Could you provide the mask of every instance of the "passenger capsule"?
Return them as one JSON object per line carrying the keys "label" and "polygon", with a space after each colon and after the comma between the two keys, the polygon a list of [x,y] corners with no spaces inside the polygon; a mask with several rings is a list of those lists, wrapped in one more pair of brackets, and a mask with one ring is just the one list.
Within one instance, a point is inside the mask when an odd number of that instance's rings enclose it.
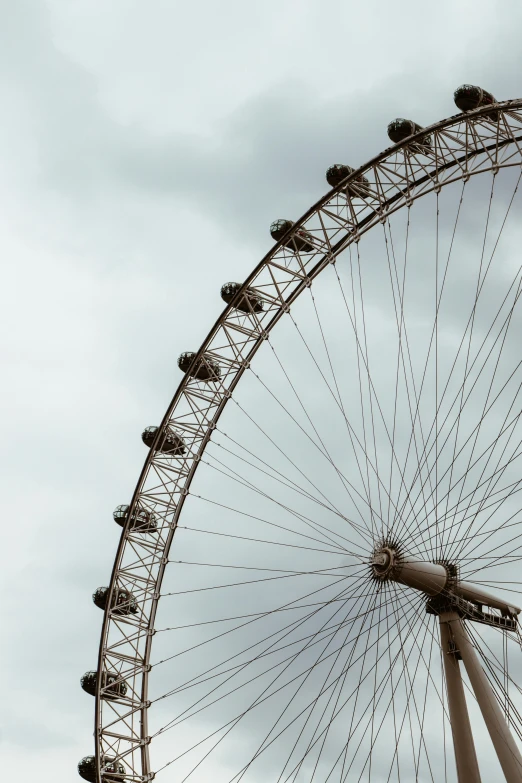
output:
{"label": "passenger capsule", "polygon": [[[108,700],[120,698],[125,696],[127,692],[127,685],[125,681],[118,678],[115,673],[104,672],[102,679],[102,689],[101,698]],[[97,675],[97,671],[89,671],[82,676],[80,683],[83,690],[94,697],[96,693]]]}
{"label": "passenger capsule", "polygon": [[[156,516],[153,512],[141,507],[136,507],[133,511],[130,518],[130,529],[139,532],[151,532],[157,529],[157,525]],[[113,518],[116,523],[122,527],[126,524],[130,508],[128,504],[123,504],[116,507],[113,513]]]}
{"label": "passenger capsule", "polygon": [[[263,300],[256,292],[249,288],[247,288],[244,294],[234,305],[235,309],[248,313],[254,312],[257,313],[262,311],[264,307]],[[231,303],[241,287],[241,283],[228,282],[223,285],[221,289],[221,297],[227,304]]]}
{"label": "passenger capsule", "polygon": [[[160,438],[156,446],[157,451],[174,456],[183,456],[186,452],[186,447],[182,437],[169,428],[166,428],[163,434]],[[158,427],[154,426],[148,426],[143,432],[141,437],[144,444],[150,449],[155,439]]]}
{"label": "passenger capsule", "polygon": [[[115,588],[112,597],[111,607],[114,614],[121,615],[136,614],[138,610],[137,602],[132,593],[122,588]],[[110,587],[99,587],[92,596],[94,604],[105,612],[107,605]]]}
{"label": "passenger capsule", "polygon": [[[122,764],[109,757],[103,756],[101,764],[101,775],[103,783],[121,783],[124,781],[125,769]],[[95,756],[86,756],[78,763],[78,772],[81,777],[90,783],[96,783],[96,767]]]}
{"label": "passenger capsule", "polygon": [[[392,142],[397,143],[401,142],[410,136],[422,130],[423,127],[412,121],[402,118],[398,118],[388,124],[387,132],[389,137]],[[431,137],[428,135],[422,137],[416,142],[419,146],[430,147],[431,145]]]}
{"label": "passenger capsule", "polygon": [[[336,187],[347,177],[356,170],[346,164],[334,164],[327,169],[326,178],[331,187]],[[366,198],[369,194],[369,181],[362,175],[350,182],[346,189],[346,191],[349,195],[362,198]]]}
{"label": "passenger capsule", "polygon": [[[287,238],[284,242],[285,247],[293,251],[306,252],[311,252],[313,249],[313,243],[310,241],[312,237],[308,232],[303,229],[297,229],[294,233]],[[291,228],[294,224],[292,220],[280,219],[273,222],[270,227],[270,232],[273,239],[279,242],[283,237]]]}
{"label": "passenger capsule", "polygon": [[[203,355],[192,370],[190,372],[190,376],[205,382],[214,381],[218,381],[221,375],[221,368],[215,360],[206,354]],[[193,352],[183,352],[178,359],[178,367],[186,374],[196,354]]]}
{"label": "passenger capsule", "polygon": [[[482,106],[488,106],[497,102],[492,94],[477,86],[464,84],[460,86],[454,93],[454,102],[459,109],[464,112],[473,110]],[[495,122],[498,118],[498,112],[491,112],[490,116]]]}

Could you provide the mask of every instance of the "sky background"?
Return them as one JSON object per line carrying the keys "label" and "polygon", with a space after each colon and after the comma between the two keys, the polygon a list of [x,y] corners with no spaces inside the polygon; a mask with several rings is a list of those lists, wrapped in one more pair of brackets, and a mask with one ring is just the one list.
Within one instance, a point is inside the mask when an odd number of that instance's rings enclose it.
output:
{"label": "sky background", "polygon": [[356,3],[327,0],[196,3],[3,0],[0,4],[0,197],[1,289],[3,539],[1,559],[3,640],[0,650],[4,680],[0,734],[0,757],[6,779],[23,770],[24,778],[56,783],[77,779],[76,762],[92,748],[92,701],[78,686],[81,673],[95,667],[101,618],[90,597],[96,586],[107,584],[119,533],[111,518],[113,507],[128,500],[146,454],[139,435],[144,426],[158,423],[181,377],[175,361],[182,350],[196,350],[222,308],[218,290],[225,280],[242,280],[271,246],[268,225],[277,217],[297,218],[326,190],[324,171],[338,160],[357,167],[389,144],[385,125],[396,116],[410,117],[424,126],[455,111],[451,93],[463,81],[482,85],[500,99],[519,97],[521,6],[516,2],[375,2]]}

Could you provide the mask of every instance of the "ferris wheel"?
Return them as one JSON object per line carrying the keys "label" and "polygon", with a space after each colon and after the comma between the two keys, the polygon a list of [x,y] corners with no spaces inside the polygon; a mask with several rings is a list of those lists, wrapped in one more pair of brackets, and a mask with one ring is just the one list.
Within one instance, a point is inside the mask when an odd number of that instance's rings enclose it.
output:
{"label": "ferris wheel", "polygon": [[522,100],[498,102],[482,88],[465,85],[454,92],[459,114],[427,127],[399,118],[387,127],[393,145],[359,169],[338,163],[327,170],[328,193],[298,221],[276,220],[269,229],[276,243],[243,283],[226,283],[220,292],[226,306],[198,351],[182,353],[177,363],[184,376],[161,423],[141,433],[148,454],[132,498],[113,513],[122,530],[109,586],[97,589],[92,599],[104,612],[97,667],[82,677],[82,688],[95,697],[95,750],[78,764],[81,777],[94,783],[126,781],[328,783],[364,781],[522,781],[522,649],[518,619],[522,588],[522,263],[521,251]]}

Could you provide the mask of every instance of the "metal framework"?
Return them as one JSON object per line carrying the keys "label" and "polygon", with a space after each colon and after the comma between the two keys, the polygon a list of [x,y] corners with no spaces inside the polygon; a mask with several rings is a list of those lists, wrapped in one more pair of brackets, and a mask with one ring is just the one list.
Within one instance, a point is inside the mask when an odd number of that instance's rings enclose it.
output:
{"label": "metal framework", "polygon": [[[147,715],[150,656],[161,584],[178,521],[196,469],[226,403],[264,340],[296,299],[329,264],[352,243],[397,211],[419,198],[450,183],[489,171],[522,166],[522,100],[512,100],[450,117],[410,136],[350,174],[311,208],[270,251],[248,277],[230,305],[226,307],[210,331],[179,386],[158,430],[137,484],[115,558],[99,647],[98,672],[112,672],[127,683],[126,694],[116,698],[102,698],[107,684],[98,676],[96,690],[95,735],[97,780],[101,780],[101,760],[108,757],[125,766],[125,781],[148,781],[155,778],[149,754]],[[457,642],[471,679],[473,664],[458,612],[452,611],[441,623],[443,643]],[[182,436],[186,447],[183,454],[165,453],[156,449],[167,427]],[[210,382],[200,381],[190,371],[206,360],[219,364],[220,377]],[[155,513],[157,525],[142,532],[131,524],[132,514],[141,509]],[[130,591],[137,603],[137,612],[124,614],[114,604],[117,590]],[[462,710],[458,670],[446,655],[446,677],[457,682],[454,710]],[[311,241],[289,247],[289,238],[304,229]],[[254,307],[246,289],[256,292],[264,303],[264,310]],[[364,199],[357,193],[357,182],[365,181]],[[250,302],[250,308],[236,309],[238,301]],[[429,148],[421,141],[429,134],[432,142]],[[458,780],[480,780],[471,774]],[[466,744],[469,759],[474,756]]]}

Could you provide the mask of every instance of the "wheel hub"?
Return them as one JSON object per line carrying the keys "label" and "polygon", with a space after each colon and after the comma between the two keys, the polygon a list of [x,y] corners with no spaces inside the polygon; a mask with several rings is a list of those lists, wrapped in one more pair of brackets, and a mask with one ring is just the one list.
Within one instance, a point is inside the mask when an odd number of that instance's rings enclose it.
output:
{"label": "wheel hub", "polygon": [[395,580],[398,576],[401,570],[402,560],[400,545],[393,541],[384,540],[377,544],[370,559],[370,565],[372,578],[379,581]]}

